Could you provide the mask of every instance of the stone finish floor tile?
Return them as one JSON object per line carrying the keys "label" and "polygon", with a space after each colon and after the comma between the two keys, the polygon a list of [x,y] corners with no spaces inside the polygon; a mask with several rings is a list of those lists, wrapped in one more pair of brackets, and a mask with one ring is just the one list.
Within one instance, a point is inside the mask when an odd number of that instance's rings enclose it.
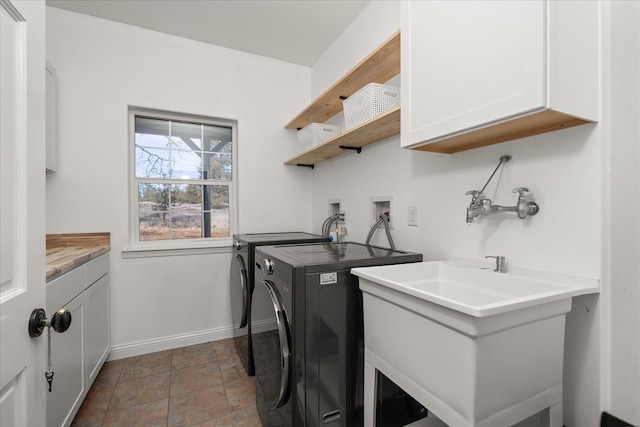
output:
{"label": "stone finish floor tile", "polygon": [[170,377],[170,373],[164,373],[127,381],[121,381],[117,384],[112,396],[109,410],[121,409],[169,397]]}
{"label": "stone finish floor tile", "polygon": [[222,385],[222,378],[219,367],[217,362],[201,365],[188,367],[181,369],[171,371],[171,387],[170,396],[176,396],[188,392]]}
{"label": "stone finish floor tile", "polygon": [[177,396],[171,396],[169,404],[169,425],[174,426],[188,426],[225,417],[229,414],[229,408],[226,397],[224,387],[220,386],[188,392]]}
{"label": "stone finish floor tile", "polygon": [[233,338],[108,362],[105,363],[72,423],[72,427],[115,426],[147,426],[250,427],[262,427],[255,403],[255,380],[247,376],[237,354]]}
{"label": "stone finish floor tile", "polygon": [[176,349],[173,350],[172,370],[181,369],[188,367],[217,362],[216,349],[213,342]]}
{"label": "stone finish floor tile", "polygon": [[157,400],[119,410],[109,410],[106,414],[102,426],[120,426],[143,425],[164,426],[168,426],[168,398]]}

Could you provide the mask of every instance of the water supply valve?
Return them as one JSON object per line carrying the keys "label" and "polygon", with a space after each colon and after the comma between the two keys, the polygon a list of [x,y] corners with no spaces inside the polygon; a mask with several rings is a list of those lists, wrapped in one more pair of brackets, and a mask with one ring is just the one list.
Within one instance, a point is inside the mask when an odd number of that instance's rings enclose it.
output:
{"label": "water supply valve", "polygon": [[532,216],[538,213],[539,209],[539,205],[536,203],[531,201],[527,202],[526,197],[526,193],[530,191],[529,188],[523,187],[519,187],[512,190],[513,193],[518,193],[517,212],[519,218],[522,219],[526,218],[528,215]]}

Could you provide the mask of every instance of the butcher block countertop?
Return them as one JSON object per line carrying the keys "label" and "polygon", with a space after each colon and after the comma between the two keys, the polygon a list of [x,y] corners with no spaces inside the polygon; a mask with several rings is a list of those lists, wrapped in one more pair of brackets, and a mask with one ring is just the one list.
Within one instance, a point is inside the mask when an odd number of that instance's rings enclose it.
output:
{"label": "butcher block countertop", "polygon": [[48,234],[46,237],[46,281],[48,282],[64,274],[109,251],[110,249],[110,233],[85,233],[63,234]]}

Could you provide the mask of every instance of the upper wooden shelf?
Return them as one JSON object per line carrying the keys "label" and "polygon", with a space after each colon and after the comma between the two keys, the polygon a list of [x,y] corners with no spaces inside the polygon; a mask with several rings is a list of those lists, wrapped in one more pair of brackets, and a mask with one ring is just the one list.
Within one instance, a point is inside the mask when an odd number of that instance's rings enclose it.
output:
{"label": "upper wooden shelf", "polygon": [[342,98],[350,96],[368,83],[384,83],[400,73],[400,32],[398,31],[320,96],[284,127],[288,129],[297,129],[302,128],[313,122],[323,123],[342,110]]}
{"label": "upper wooden shelf", "polygon": [[[312,148],[286,161],[285,164],[290,165],[299,165],[310,166],[322,161],[341,155],[351,148],[360,148],[378,140],[400,133],[400,107],[397,107],[381,115],[366,122]],[[350,147],[345,149],[340,147]]]}

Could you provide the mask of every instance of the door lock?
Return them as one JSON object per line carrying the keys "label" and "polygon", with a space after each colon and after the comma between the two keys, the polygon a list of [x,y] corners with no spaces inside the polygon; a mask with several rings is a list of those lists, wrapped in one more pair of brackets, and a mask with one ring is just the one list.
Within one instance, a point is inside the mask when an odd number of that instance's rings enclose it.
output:
{"label": "door lock", "polygon": [[45,373],[45,377],[48,383],[48,391],[52,392],[52,384],[54,373],[51,367],[51,328],[60,334],[68,330],[71,324],[72,318],[71,314],[68,309],[62,308],[55,312],[53,316],[47,317],[44,309],[38,308],[32,311],[28,325],[28,330],[30,337],[35,338],[41,335],[45,327],[48,327],[47,342],[48,362],[47,366],[48,368]]}

